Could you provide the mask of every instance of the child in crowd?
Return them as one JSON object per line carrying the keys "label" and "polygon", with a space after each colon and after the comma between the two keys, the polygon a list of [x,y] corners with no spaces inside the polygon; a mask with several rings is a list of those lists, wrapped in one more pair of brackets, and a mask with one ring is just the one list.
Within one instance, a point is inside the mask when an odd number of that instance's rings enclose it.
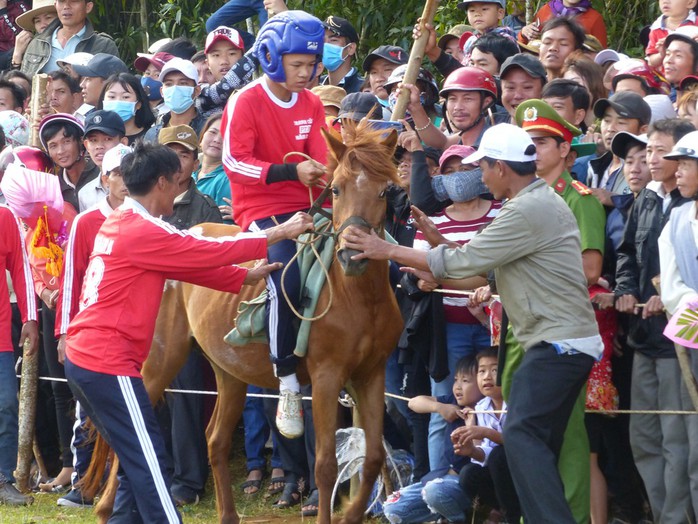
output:
{"label": "child in crowd", "polygon": [[505,0],[487,0],[481,1],[466,0],[458,4],[459,8],[466,10],[469,25],[473,27],[475,30],[471,37],[466,40],[463,46],[463,53],[464,57],[462,63],[467,65],[470,61],[470,56],[474,43],[482,36],[491,32],[510,38],[514,43],[516,40],[516,36],[513,30],[507,26],[500,26],[501,22],[504,17],[506,4]]}
{"label": "child in crowd", "polygon": [[[96,110],[87,115],[83,144],[87,153],[94,164],[101,169],[105,154],[120,143],[126,145],[125,127],[122,119],[114,111]],[[107,180],[97,176],[78,191],[79,210],[83,211],[87,210],[96,204],[104,200],[108,193]]]}
{"label": "child in crowd", "polygon": [[476,378],[477,361],[471,355],[460,359],[456,365],[451,394],[436,397],[422,395],[412,398],[407,407],[418,413],[432,413],[441,416],[449,425],[443,450],[447,467],[433,470],[420,481],[405,487],[391,495],[384,504],[384,516],[392,523],[411,523],[434,521],[441,515],[451,521],[462,521],[465,510],[464,494],[458,483],[458,473],[468,461],[461,456],[454,454],[451,438],[451,433],[464,425],[464,412],[473,408],[482,397]]}
{"label": "child in crowd", "polygon": [[667,36],[681,26],[692,25],[697,25],[696,14],[693,9],[696,5],[696,0],[660,0],[659,5],[662,14],[650,25],[649,42],[646,48],[646,59],[652,68],[661,68],[665,52],[664,41]]}
{"label": "child in crowd", "polygon": [[591,0],[550,0],[538,10],[532,23],[523,27],[519,33],[518,40],[524,44],[541,37],[541,28],[549,19],[560,17],[565,17],[572,18],[580,24],[584,29],[586,34],[592,35],[597,38],[603,47],[607,47],[607,34],[603,16],[593,8]]}
{"label": "child in crowd", "polygon": [[476,497],[489,506],[501,508],[505,522],[518,523],[521,516],[518,500],[509,471],[503,446],[502,429],[506,417],[506,413],[487,413],[506,411],[507,407],[502,395],[501,387],[497,386],[498,359],[496,348],[492,347],[479,353],[476,357],[477,363],[477,386],[483,397],[475,407],[476,414],[468,413],[465,426],[455,430],[451,435],[454,451],[457,455],[470,458],[470,462],[461,469],[459,483],[461,488],[465,493],[465,506],[468,513],[466,523],[472,520],[473,503]]}
{"label": "child in crowd", "polygon": [[208,34],[204,50],[208,67],[212,75],[214,82],[222,80],[228,71],[242,58],[244,51],[244,43],[238,31],[233,28],[224,26],[220,26]]}

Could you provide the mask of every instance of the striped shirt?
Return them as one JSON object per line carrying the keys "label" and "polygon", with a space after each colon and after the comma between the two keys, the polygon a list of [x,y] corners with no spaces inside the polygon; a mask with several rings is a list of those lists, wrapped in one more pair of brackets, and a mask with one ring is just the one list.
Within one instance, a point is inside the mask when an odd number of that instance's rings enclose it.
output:
{"label": "striped shirt", "polygon": [[[466,244],[485,226],[495,218],[501,207],[500,201],[491,201],[490,206],[486,213],[473,220],[464,221],[456,220],[449,216],[447,208],[434,216],[430,217],[441,234],[448,240],[462,245]],[[478,324],[479,322],[470,312],[467,308],[469,298],[461,295],[444,295],[444,309],[446,321],[450,323],[471,324]],[[412,247],[425,251],[429,251],[431,247],[421,231],[417,231]]]}

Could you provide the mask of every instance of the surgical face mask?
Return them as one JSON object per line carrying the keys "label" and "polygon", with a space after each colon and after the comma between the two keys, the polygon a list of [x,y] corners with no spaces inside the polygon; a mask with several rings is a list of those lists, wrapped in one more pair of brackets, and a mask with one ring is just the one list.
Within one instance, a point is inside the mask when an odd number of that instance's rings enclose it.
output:
{"label": "surgical face mask", "polygon": [[172,86],[163,88],[163,94],[164,102],[171,111],[177,114],[181,114],[187,111],[194,103],[194,99],[192,98],[195,88],[191,86]]}
{"label": "surgical face mask", "polygon": [[103,103],[103,109],[107,111],[112,111],[118,114],[124,123],[125,122],[131,119],[135,115],[136,109],[136,102],[116,100],[105,100]]}
{"label": "surgical face mask", "polygon": [[162,96],[160,90],[163,84],[153,78],[145,76],[141,78],[141,83],[150,101],[161,100]]}
{"label": "surgical face mask", "polygon": [[323,50],[322,62],[329,72],[335,71],[344,63],[343,52],[348,46],[341,47],[334,44],[324,43]]}
{"label": "surgical face mask", "polygon": [[489,191],[482,181],[482,172],[479,167],[468,171],[464,171],[452,173],[448,175],[439,175],[432,178],[432,184],[436,198],[442,201],[450,200],[454,202],[467,202]]}

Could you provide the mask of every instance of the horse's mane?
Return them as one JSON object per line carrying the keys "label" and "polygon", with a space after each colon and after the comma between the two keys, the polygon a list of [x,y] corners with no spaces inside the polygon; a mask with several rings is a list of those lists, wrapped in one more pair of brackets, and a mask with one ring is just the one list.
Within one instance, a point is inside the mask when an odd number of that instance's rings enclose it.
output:
{"label": "horse's mane", "polygon": [[385,146],[385,130],[374,130],[364,119],[357,125],[354,121],[346,119],[344,125],[346,151],[338,163],[332,154],[329,159],[329,171],[334,173],[334,178],[338,180],[357,177],[359,171],[353,168],[355,162],[365,167],[364,173],[371,178],[389,181],[395,184],[400,184],[393,155],[395,149]]}

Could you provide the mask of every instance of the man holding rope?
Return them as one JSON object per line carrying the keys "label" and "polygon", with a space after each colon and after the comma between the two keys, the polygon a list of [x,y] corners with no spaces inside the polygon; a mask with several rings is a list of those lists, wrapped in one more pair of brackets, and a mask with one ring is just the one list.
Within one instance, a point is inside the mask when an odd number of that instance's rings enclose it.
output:
{"label": "man holding rope", "polygon": [[[601,356],[603,347],[588,294],[582,264],[579,231],[574,217],[567,205],[544,180],[536,178],[536,148],[527,132],[509,124],[500,124],[485,131],[478,152],[463,160],[464,164],[479,161],[484,181],[496,199],[507,200],[496,218],[465,246],[454,248],[442,245],[428,253],[387,243],[376,235],[351,227],[343,234],[347,247],[363,252],[354,258],[389,259],[410,267],[406,271],[431,279],[459,279],[483,274],[494,268],[498,289],[515,335],[526,351],[521,364],[513,378],[507,425],[504,430],[507,457],[525,518],[534,523],[574,524],[575,520],[565,498],[563,486],[557,468],[557,461],[569,416],[594,362]],[[477,302],[483,298],[480,291],[473,299]]]}
{"label": "man holding rope", "polygon": [[80,299],[80,310],[68,328],[65,364],[66,378],[76,398],[120,460],[118,489],[111,521],[119,522],[177,523],[181,520],[170,494],[171,479],[166,469],[165,444],[140,372],[150,348],[165,279],[181,280],[236,294],[243,284],[254,284],[281,265],[261,263],[249,270],[232,264],[265,257],[268,245],[298,236],[311,226],[310,216],[298,213],[284,224],[257,233],[212,239],[177,230],[156,217],[173,214],[173,202],[179,191],[180,162],[176,154],[166,146],[137,143],[132,153],[121,160],[122,176],[130,195],[123,204],[108,217],[98,232],[86,274]]}

